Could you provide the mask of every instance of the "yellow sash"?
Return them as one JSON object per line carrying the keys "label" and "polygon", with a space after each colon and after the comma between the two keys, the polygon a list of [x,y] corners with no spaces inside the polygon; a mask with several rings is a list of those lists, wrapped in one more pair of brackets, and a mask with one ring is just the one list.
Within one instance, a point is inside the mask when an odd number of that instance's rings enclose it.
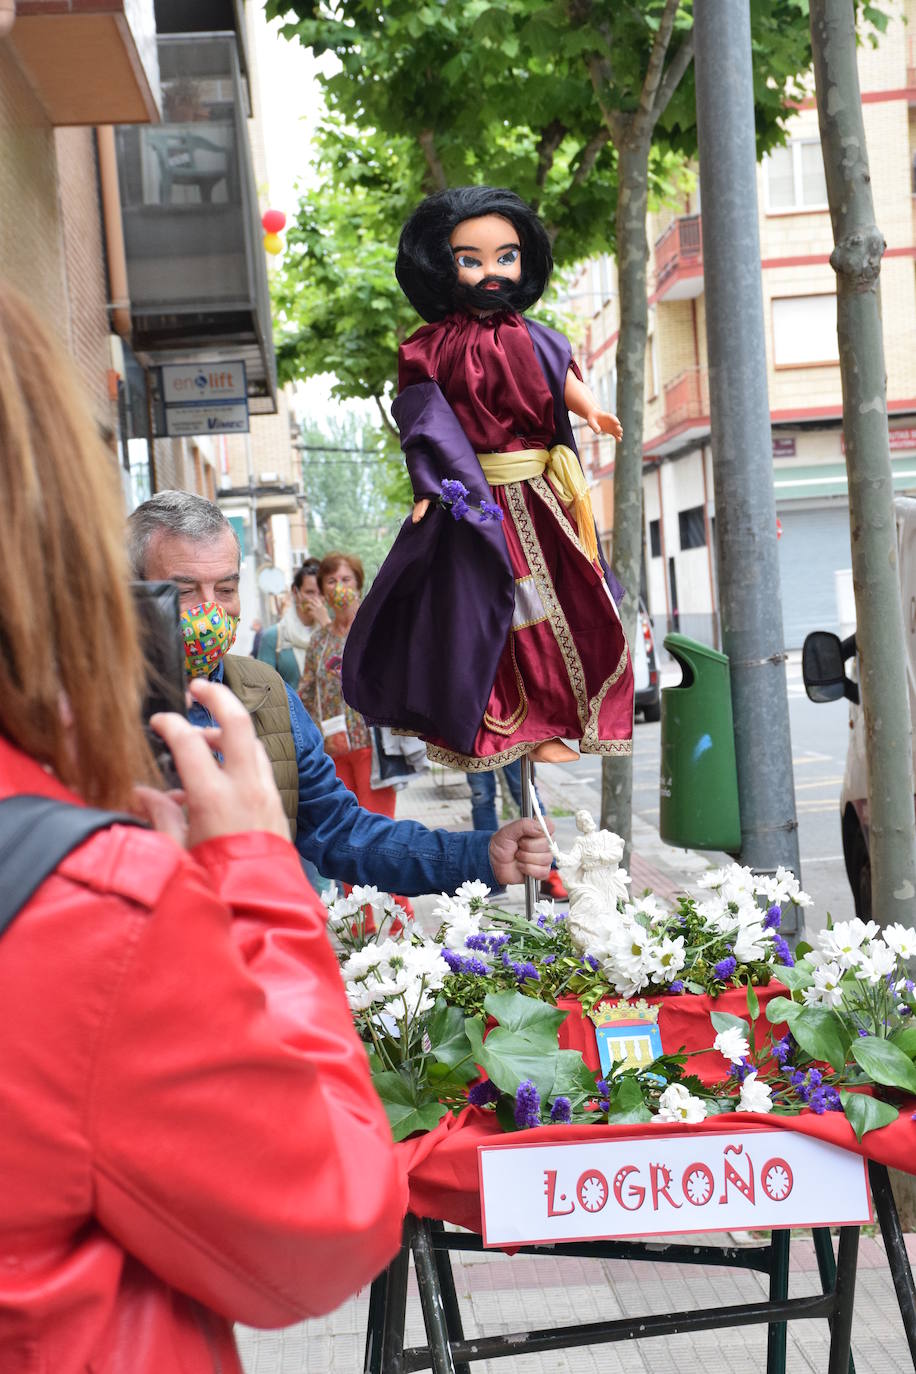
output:
{"label": "yellow sash", "polygon": [[556,445],[550,449],[529,449],[513,452],[478,454],[478,459],[488,484],[495,486],[526,480],[547,472],[562,501],[572,506],[577,525],[579,540],[591,562],[596,562],[598,555],[595,523],[586,479],[576,454],[566,445]]}

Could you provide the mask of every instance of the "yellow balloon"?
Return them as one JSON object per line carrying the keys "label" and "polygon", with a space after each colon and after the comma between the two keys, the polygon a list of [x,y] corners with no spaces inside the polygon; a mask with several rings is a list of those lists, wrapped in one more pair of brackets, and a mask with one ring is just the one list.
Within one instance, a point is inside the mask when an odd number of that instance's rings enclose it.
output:
{"label": "yellow balloon", "polygon": [[283,248],[283,241],[280,235],[276,233],[269,232],[264,235],[263,244],[265,251],[273,255],[281,254]]}

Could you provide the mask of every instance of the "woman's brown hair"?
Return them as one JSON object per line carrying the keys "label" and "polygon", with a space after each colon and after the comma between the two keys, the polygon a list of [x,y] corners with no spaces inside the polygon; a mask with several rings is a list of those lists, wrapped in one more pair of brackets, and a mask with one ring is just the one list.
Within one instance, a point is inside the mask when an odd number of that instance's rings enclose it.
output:
{"label": "woman's brown hair", "polygon": [[358,591],[362,591],[365,578],[363,564],[357,556],[337,551],[331,551],[323,557],[318,568],[317,575],[319,589],[322,593],[324,589],[324,579],[336,570],[342,563],[350,568],[356,580]]}
{"label": "woman's brown hair", "polygon": [[143,666],[129,586],[124,541],[124,518],[117,466],[97,432],[65,350],[23,296],[0,281],[0,733],[29,756],[50,767],[58,778],[94,805],[128,807],[134,782],[151,780],[152,765],[141,725]]}

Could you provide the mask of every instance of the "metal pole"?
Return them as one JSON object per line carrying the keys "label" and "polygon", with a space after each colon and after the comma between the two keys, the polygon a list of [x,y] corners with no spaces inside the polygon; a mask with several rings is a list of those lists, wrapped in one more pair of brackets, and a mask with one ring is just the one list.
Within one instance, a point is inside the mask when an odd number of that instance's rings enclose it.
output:
{"label": "metal pole", "polygon": [[[521,795],[520,809],[522,818],[532,818],[534,814],[531,795],[533,780],[533,770],[529,755],[523,755],[520,761]],[[527,874],[524,881],[526,915],[529,920],[533,919],[534,907],[538,897],[538,886],[537,879]]]}
{"label": "metal pole", "polygon": [[[717,558],[723,650],[730,660],[742,837],[741,860],[758,871],[771,871],[781,864],[800,876],[777,554],[771,434],[764,335],[756,182],[756,157],[749,7],[746,0],[696,0],[694,11],[695,61],[711,423],[717,535]],[[790,919],[800,921],[800,909],[793,908]]]}

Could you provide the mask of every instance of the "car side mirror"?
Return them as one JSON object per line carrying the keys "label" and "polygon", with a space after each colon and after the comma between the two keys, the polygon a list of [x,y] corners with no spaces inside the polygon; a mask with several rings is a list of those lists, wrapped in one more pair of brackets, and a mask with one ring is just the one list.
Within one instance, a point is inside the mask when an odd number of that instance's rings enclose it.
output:
{"label": "car side mirror", "polygon": [[858,684],[848,677],[845,671],[845,661],[855,653],[855,635],[841,641],[836,634],[824,631],[815,631],[807,634],[802,651],[802,674],[806,692],[810,700],[816,703],[831,702],[845,697],[857,705],[860,700]]}

